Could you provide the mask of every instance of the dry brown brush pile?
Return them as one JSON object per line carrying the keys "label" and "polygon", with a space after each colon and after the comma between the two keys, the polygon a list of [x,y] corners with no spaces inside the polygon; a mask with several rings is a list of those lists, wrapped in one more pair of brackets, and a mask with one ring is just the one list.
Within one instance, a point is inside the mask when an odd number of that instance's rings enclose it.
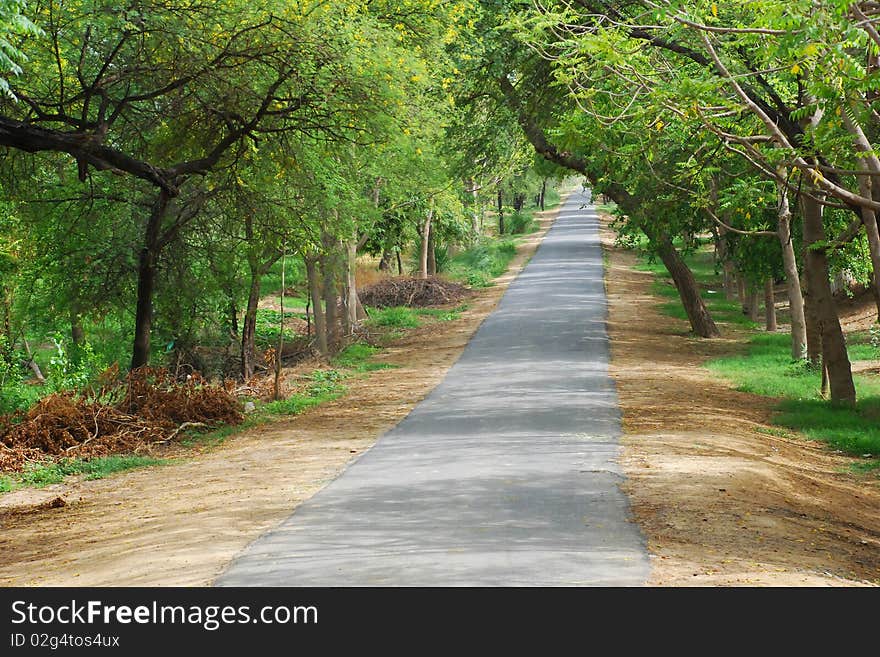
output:
{"label": "dry brown brush pile", "polygon": [[239,404],[229,388],[208,383],[197,374],[178,382],[167,370],[144,367],[130,373],[123,380],[117,380],[113,373],[103,376],[104,383],[98,388],[80,394],[71,391],[54,393],[44,398],[26,412],[0,417],[0,470],[12,471],[21,470],[27,462],[46,460],[53,457],[70,457],[89,458],[118,453],[141,453],[156,445],[169,442],[180,435],[181,429],[192,427],[204,428],[240,423],[243,418]]}
{"label": "dry brown brush pile", "polygon": [[440,305],[460,300],[469,295],[469,290],[463,285],[436,277],[430,277],[426,279],[410,277],[385,278],[358,291],[363,305],[378,307],[408,306],[421,307]]}

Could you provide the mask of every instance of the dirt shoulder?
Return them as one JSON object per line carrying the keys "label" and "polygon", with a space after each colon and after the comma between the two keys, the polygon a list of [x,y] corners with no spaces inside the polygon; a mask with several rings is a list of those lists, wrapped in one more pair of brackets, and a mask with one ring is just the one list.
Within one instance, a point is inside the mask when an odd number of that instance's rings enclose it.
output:
{"label": "dirt shoulder", "polygon": [[[433,324],[413,331],[380,354],[377,359],[398,366],[346,381],[350,392],[345,397],[293,417],[228,439],[223,445],[185,458],[179,463],[127,472],[102,480],[67,483],[36,490],[19,490],[0,497],[0,586],[198,586],[210,584],[232,558],[257,537],[286,518],[298,504],[312,496],[398,422],[442,379],[486,316],[493,310],[508,285],[531,257],[556,215],[556,211],[535,214],[542,229],[524,239],[507,273],[469,300],[469,307],[458,320]],[[51,508],[50,501],[61,496],[67,505]]]}
{"label": "dirt shoulder", "polygon": [[610,306],[609,331],[612,343],[611,373],[616,382],[623,412],[625,489],[631,500],[633,514],[646,535],[654,566],[649,584],[667,586],[721,585],[838,586],[880,583],[880,486],[875,479],[862,478],[847,471],[852,459],[832,453],[822,443],[777,437],[758,431],[769,426],[773,400],[736,391],[700,365],[708,359],[726,354],[738,348],[736,333],[724,332],[732,338],[707,341],[689,337],[687,324],[659,313],[658,300],[650,295],[651,274],[635,270],[636,255],[613,246],[613,232],[605,225],[602,238],[609,260],[606,278]]}

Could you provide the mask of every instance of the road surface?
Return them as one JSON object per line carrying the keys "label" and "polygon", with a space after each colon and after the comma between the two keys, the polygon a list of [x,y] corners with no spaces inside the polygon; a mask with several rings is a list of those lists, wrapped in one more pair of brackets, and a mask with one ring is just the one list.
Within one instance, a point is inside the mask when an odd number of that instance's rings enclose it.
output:
{"label": "road surface", "polygon": [[596,214],[585,195],[576,192],[568,198],[532,260],[509,287],[496,310],[487,318],[443,381],[409,415],[339,477],[302,505],[283,523],[251,544],[215,582],[222,586],[515,586],[642,585],[650,569],[642,535],[629,518],[628,501],[619,489],[620,418],[615,388],[607,373],[609,356],[602,260]]}

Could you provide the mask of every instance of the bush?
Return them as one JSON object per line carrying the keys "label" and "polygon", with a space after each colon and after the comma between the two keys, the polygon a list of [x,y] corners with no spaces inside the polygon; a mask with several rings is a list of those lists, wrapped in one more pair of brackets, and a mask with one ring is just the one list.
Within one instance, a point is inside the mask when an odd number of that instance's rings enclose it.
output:
{"label": "bush", "polygon": [[370,322],[377,326],[403,328],[415,328],[421,325],[415,313],[410,308],[400,306],[396,307],[390,307],[370,310]]}
{"label": "bush", "polygon": [[464,251],[452,258],[448,269],[449,275],[465,282],[472,287],[483,287],[489,285],[489,279],[499,276],[505,272],[510,262],[516,254],[516,244],[511,240],[505,240],[497,241],[489,239],[483,239],[475,246]]}
{"label": "bush", "polygon": [[534,232],[539,228],[531,213],[515,212],[505,220],[505,233],[514,235]]}
{"label": "bush", "polygon": [[81,345],[68,344],[58,336],[51,338],[55,347],[55,353],[49,360],[48,377],[53,390],[58,391],[80,389],[84,388],[91,384],[106,367],[88,342]]}

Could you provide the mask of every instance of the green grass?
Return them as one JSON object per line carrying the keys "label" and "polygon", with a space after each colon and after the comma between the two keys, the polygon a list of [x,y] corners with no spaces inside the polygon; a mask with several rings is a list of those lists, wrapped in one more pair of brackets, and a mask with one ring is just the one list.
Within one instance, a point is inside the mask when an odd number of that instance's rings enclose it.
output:
{"label": "green grass", "polygon": [[[739,390],[761,395],[796,400],[819,400],[820,372],[800,362],[792,362],[790,355],[790,336],[785,333],[757,333],[749,337],[747,353],[714,360],[707,364],[710,369],[719,373],[736,385]],[[880,382],[877,377],[856,375],[854,378],[858,397],[865,399],[880,397]]]}
{"label": "green grass", "polygon": [[401,328],[418,328],[421,324],[415,310],[411,308],[403,306],[398,307],[376,308],[372,308],[368,311],[370,316],[368,322],[375,326]]}
{"label": "green grass", "polygon": [[8,492],[17,488],[28,487],[41,487],[62,482],[69,475],[84,474],[87,480],[101,479],[111,474],[136,468],[166,464],[169,460],[135,455],[114,455],[85,460],[81,459],[64,459],[28,464],[22,472],[0,478],[0,492]]}
{"label": "green grass", "polygon": [[774,423],[798,431],[810,438],[827,442],[835,448],[854,455],[865,455],[880,456],[880,425],[878,415],[880,408],[880,397],[864,398],[855,409],[834,406],[823,400],[784,400],[779,406],[779,411],[774,417]]}
{"label": "green grass", "polygon": [[874,474],[880,474],[880,460],[875,459],[869,461],[857,462],[850,465],[850,468],[854,473],[863,475]]}
{"label": "green grass", "polygon": [[538,222],[534,218],[535,208],[524,209],[513,213],[505,217],[505,235],[523,235],[533,233],[540,229]]}
{"label": "green grass", "polygon": [[[780,399],[773,420],[774,424],[800,433],[812,439],[825,441],[835,448],[856,455],[880,455],[880,383],[875,376],[865,375],[853,376],[859,401],[855,409],[836,407],[819,396],[821,376],[818,371],[790,358],[790,338],[787,334],[771,333],[758,333],[750,337],[746,353],[713,360],[706,366],[730,381],[741,391]],[[866,350],[863,346],[853,352]]]}
{"label": "green grass", "polygon": [[420,316],[429,317],[433,318],[439,321],[453,321],[459,319],[462,313],[468,308],[467,304],[463,304],[450,310],[433,308],[424,308],[416,310],[416,314]]}
{"label": "green grass", "polygon": [[[286,256],[284,264],[285,273],[285,288],[305,286],[306,278],[305,265],[300,257],[296,256]],[[263,295],[271,295],[279,293],[281,289],[281,277],[282,263],[280,258],[265,275],[261,279],[261,291]]]}
{"label": "green grass", "polygon": [[483,238],[474,246],[458,254],[450,260],[446,272],[449,277],[464,283],[472,287],[486,287],[492,285],[491,280],[503,274],[516,254],[516,241],[508,238],[497,240],[489,238]]}
{"label": "green grass", "polygon": [[[739,301],[730,301],[726,299],[719,275],[715,271],[714,256],[705,246],[699,250],[687,254],[683,257],[701,288],[701,296],[714,320],[720,323],[732,324],[748,328],[756,328],[760,325],[755,323],[742,313]],[[639,270],[653,273],[656,277],[652,284],[651,293],[666,300],[660,305],[661,313],[687,322],[687,315],[681,303],[678,292],[663,264],[659,261],[649,262],[645,259],[635,267]]]}
{"label": "green grass", "polygon": [[[790,336],[785,333],[752,332],[744,353],[716,359],[707,363],[706,367],[734,384],[739,391],[775,398],[779,401],[772,421],[778,428],[768,428],[763,431],[771,435],[789,436],[788,431],[797,432],[811,439],[820,440],[841,451],[858,456],[869,455],[880,456],[880,381],[877,376],[855,375],[854,380],[859,401],[855,408],[836,407],[820,396],[821,373],[802,362],[792,362],[790,355]],[[704,247],[684,257],[701,287],[701,295],[716,322],[732,324],[754,330],[759,326],[742,314],[739,302],[725,300],[719,274],[715,272],[713,254]],[[665,314],[684,320],[688,319],[679,301],[677,291],[661,263],[643,261],[638,266],[639,270],[653,272],[657,278],[652,285],[652,293],[662,300],[661,309]],[[880,351],[870,343],[870,335],[866,332],[848,336],[850,360],[872,360],[880,357]],[[872,462],[860,467],[866,471],[880,467]]]}
{"label": "green grass", "polygon": [[331,363],[335,366],[353,370],[360,373],[386,369],[391,369],[397,366],[387,363],[371,361],[372,356],[381,351],[381,348],[363,343],[356,343],[347,347],[334,358]]}
{"label": "green grass", "polygon": [[554,208],[560,204],[561,200],[561,196],[558,190],[553,186],[548,185],[545,191],[544,202],[544,209],[549,210]]}
{"label": "green grass", "polygon": [[286,399],[270,402],[264,405],[263,408],[268,415],[280,416],[295,415],[315,406],[340,398],[344,394],[345,390],[344,386],[339,386],[338,390],[314,394],[310,393],[292,395]]}
{"label": "green grass", "polygon": [[[256,339],[263,345],[276,343],[280,332],[281,312],[270,308],[261,308],[257,310],[256,323]],[[290,324],[288,320],[294,318],[304,319],[304,316],[300,313],[285,310],[284,314],[285,322],[284,334],[285,340],[292,340],[296,338],[298,334]]]}

